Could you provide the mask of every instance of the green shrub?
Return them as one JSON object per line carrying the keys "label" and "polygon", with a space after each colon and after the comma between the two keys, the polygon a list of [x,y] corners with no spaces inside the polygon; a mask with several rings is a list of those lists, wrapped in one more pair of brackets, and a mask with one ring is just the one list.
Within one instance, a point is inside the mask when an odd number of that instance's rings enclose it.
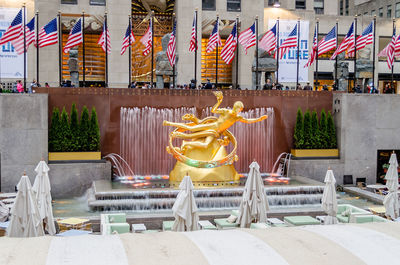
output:
{"label": "green shrub", "polygon": [[304,144],[303,148],[306,149],[312,149],[312,132],[311,119],[311,115],[309,110],[308,109],[305,113],[304,118]]}
{"label": "green shrub", "polygon": [[80,135],[79,128],[78,113],[75,102],[72,105],[70,119],[71,142],[71,146],[70,147],[71,151],[81,151],[81,145],[80,147],[79,137]]}
{"label": "green shrub", "polygon": [[321,115],[319,125],[319,131],[320,137],[319,135],[320,144],[320,148],[322,149],[326,149],[330,146],[328,145],[329,137],[327,129],[327,122],[326,113],[324,109],[321,111]]}
{"label": "green shrub", "polygon": [[315,110],[312,112],[311,123],[311,135],[312,133],[311,142],[311,146],[313,149],[317,149],[321,148],[319,136],[320,136],[319,131],[318,116],[316,111]]}
{"label": "green shrub", "polygon": [[69,122],[69,118],[68,114],[65,109],[65,107],[64,107],[61,114],[60,127],[59,136],[60,141],[59,145],[62,152],[66,152],[71,151],[71,134]]}
{"label": "green shrub", "polygon": [[89,132],[90,128],[89,119],[89,112],[86,106],[84,106],[81,113],[81,116],[79,128],[79,146],[81,147],[81,151],[89,151]]}
{"label": "green shrub", "polygon": [[296,120],[296,123],[294,133],[294,147],[297,149],[302,149],[304,145],[304,129],[303,116],[302,112],[300,108],[298,108]]}
{"label": "green shrub", "polygon": [[327,121],[327,129],[329,138],[328,147],[332,149],[338,148],[337,147],[337,141],[335,125],[333,119],[333,118],[330,112],[328,112]]}
{"label": "green shrub", "polygon": [[56,107],[53,109],[49,131],[48,137],[49,149],[50,152],[55,152],[60,151],[59,141],[60,125],[60,116],[59,109]]}
{"label": "green shrub", "polygon": [[99,127],[96,110],[95,107],[92,107],[91,114],[90,123],[89,136],[88,134],[89,142],[89,151],[100,151],[100,132]]}

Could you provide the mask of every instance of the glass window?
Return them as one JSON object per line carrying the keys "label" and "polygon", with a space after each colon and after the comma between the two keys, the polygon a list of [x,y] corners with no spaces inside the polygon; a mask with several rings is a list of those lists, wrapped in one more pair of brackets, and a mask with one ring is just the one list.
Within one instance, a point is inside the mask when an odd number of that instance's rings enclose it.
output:
{"label": "glass window", "polygon": [[371,16],[372,16],[376,15],[376,11],[375,10],[371,10]]}
{"label": "glass window", "polygon": [[90,0],[90,5],[101,5],[105,6],[106,4],[106,0]]}
{"label": "glass window", "polygon": [[314,9],[316,14],[323,14],[324,12],[324,0],[314,0]]}
{"label": "glass window", "polygon": [[383,8],[379,8],[379,17],[383,17]]}
{"label": "glass window", "polygon": [[306,9],[306,1],[304,0],[296,0],[295,3],[295,8],[298,9]]}
{"label": "glass window", "polygon": [[61,0],[61,4],[77,4],[77,0]]}
{"label": "glass window", "polygon": [[393,6],[389,5],[387,7],[387,18],[392,18],[392,7]]}
{"label": "glass window", "polygon": [[268,6],[273,6],[275,4],[275,0],[268,0]]}
{"label": "glass window", "polygon": [[364,12],[364,14],[362,15],[367,16],[368,14],[368,12]]}
{"label": "glass window", "polygon": [[214,0],[202,0],[202,9],[205,10],[216,10],[216,1]]}
{"label": "glass window", "polygon": [[340,15],[343,15],[343,0],[340,0]]}
{"label": "glass window", "polygon": [[241,10],[241,0],[227,0],[227,11],[236,11],[240,12]]}
{"label": "glass window", "polygon": [[396,3],[395,10],[395,17],[398,18],[400,17],[400,3]]}

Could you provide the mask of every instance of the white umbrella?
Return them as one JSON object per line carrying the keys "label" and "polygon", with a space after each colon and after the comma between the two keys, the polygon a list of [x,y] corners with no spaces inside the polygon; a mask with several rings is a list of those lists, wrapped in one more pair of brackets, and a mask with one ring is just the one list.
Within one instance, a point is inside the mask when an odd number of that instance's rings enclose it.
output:
{"label": "white umbrella", "polygon": [[398,170],[397,172],[398,165],[397,158],[395,153],[392,153],[389,162],[390,165],[385,177],[386,181],[386,185],[388,189],[389,193],[385,196],[383,203],[385,207],[386,211],[386,216],[390,216],[393,220],[399,217],[399,212],[398,189],[399,186],[398,181]]}
{"label": "white umbrella", "polygon": [[243,193],[242,200],[240,206],[239,215],[236,221],[242,228],[249,227],[252,221],[265,222],[267,221],[267,211],[269,208],[268,202],[260,172],[260,167],[258,163],[254,161],[249,166],[250,169]]}
{"label": "white umbrella", "polygon": [[35,170],[37,174],[32,189],[36,197],[38,207],[41,220],[46,224],[45,229],[50,235],[56,235],[56,229],[54,223],[54,219],[52,209],[52,200],[50,191],[51,191],[50,183],[48,174],[49,168],[45,162],[46,161],[40,161]]}
{"label": "white umbrella", "polygon": [[194,188],[190,176],[186,175],[183,179],[179,186],[180,190],[178,194],[175,202],[172,208],[173,213],[175,218],[175,221],[172,228],[172,231],[191,231],[198,230],[198,220],[199,222],[198,209],[194,198],[193,191]]}
{"label": "white umbrella", "polygon": [[32,192],[32,188],[31,183],[28,177],[25,174],[21,179],[17,186],[18,191],[16,197],[15,202],[11,210],[11,218],[10,223],[7,230],[7,235],[10,237],[28,237],[43,236],[44,234],[43,228],[35,198]]}
{"label": "white umbrella", "polygon": [[326,174],[325,181],[324,179],[325,185],[324,190],[322,198],[322,206],[323,210],[329,215],[325,218],[324,223],[326,225],[333,224],[337,224],[338,222],[337,217],[336,219],[337,211],[337,206],[336,189],[335,187],[336,181],[332,170],[328,169]]}

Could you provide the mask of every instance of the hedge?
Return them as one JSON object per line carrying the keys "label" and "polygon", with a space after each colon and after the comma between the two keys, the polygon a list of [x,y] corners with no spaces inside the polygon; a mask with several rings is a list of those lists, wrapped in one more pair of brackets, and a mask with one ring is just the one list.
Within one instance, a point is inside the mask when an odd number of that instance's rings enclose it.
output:
{"label": "hedge", "polygon": [[64,107],[60,116],[60,112],[58,108],[54,108],[51,119],[51,123],[49,129],[49,152],[77,152],[100,151],[100,133],[96,110],[94,106],[92,110],[90,118],[88,108],[84,105],[79,119],[78,111],[74,102],[72,105],[70,116],[67,112]]}
{"label": "hedge", "polygon": [[329,111],[327,116],[325,110],[322,110],[319,119],[317,112],[313,110],[312,115],[308,109],[303,116],[300,107],[297,112],[296,123],[294,133],[294,149],[333,149],[337,148],[337,144],[336,131],[332,115]]}

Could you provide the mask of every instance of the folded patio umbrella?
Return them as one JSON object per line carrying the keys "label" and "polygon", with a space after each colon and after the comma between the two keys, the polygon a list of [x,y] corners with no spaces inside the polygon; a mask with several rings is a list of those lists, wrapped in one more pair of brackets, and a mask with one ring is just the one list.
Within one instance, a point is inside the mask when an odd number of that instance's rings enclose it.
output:
{"label": "folded patio umbrella", "polygon": [[399,212],[398,189],[399,186],[398,181],[398,173],[397,169],[398,167],[398,163],[397,158],[395,153],[392,153],[389,162],[390,165],[388,170],[385,176],[386,181],[386,185],[388,189],[388,193],[385,197],[383,203],[385,207],[386,211],[386,216],[390,216],[393,220],[399,217]]}
{"label": "folded patio umbrella", "polygon": [[239,215],[236,221],[242,228],[248,228],[253,221],[265,223],[267,220],[267,211],[269,208],[269,206],[264,187],[260,172],[260,167],[258,163],[254,161],[249,166],[250,170],[245,186],[239,211]]}
{"label": "folded patio umbrella", "polygon": [[52,203],[51,190],[49,178],[48,174],[49,168],[45,162],[46,161],[40,161],[35,170],[37,174],[35,180],[34,184],[32,188],[36,198],[39,211],[40,217],[43,221],[45,225],[45,230],[51,235],[55,235],[56,231],[52,209]]}
{"label": "folded patio umbrella", "polygon": [[338,222],[337,217],[336,219],[337,212],[337,208],[336,187],[335,188],[336,181],[332,170],[328,169],[326,174],[324,182],[325,182],[324,193],[323,191],[322,202],[322,206],[323,210],[329,215],[325,218],[324,223],[326,225],[333,224],[337,224]]}
{"label": "folded patio umbrella", "polygon": [[179,186],[180,190],[178,194],[175,202],[172,208],[173,213],[175,218],[175,221],[172,228],[172,231],[191,231],[198,230],[198,220],[199,222],[198,210],[193,193],[194,188],[190,176],[186,175],[183,179]]}
{"label": "folded patio umbrella", "polygon": [[17,186],[18,191],[16,197],[15,202],[11,210],[11,219],[7,231],[7,235],[10,237],[30,237],[43,236],[44,234],[39,212],[36,201],[32,192],[32,188],[31,183],[28,177],[25,175],[23,175]]}
{"label": "folded patio umbrella", "polygon": [[0,201],[0,222],[4,222],[8,219],[9,213],[9,209],[4,203]]}

